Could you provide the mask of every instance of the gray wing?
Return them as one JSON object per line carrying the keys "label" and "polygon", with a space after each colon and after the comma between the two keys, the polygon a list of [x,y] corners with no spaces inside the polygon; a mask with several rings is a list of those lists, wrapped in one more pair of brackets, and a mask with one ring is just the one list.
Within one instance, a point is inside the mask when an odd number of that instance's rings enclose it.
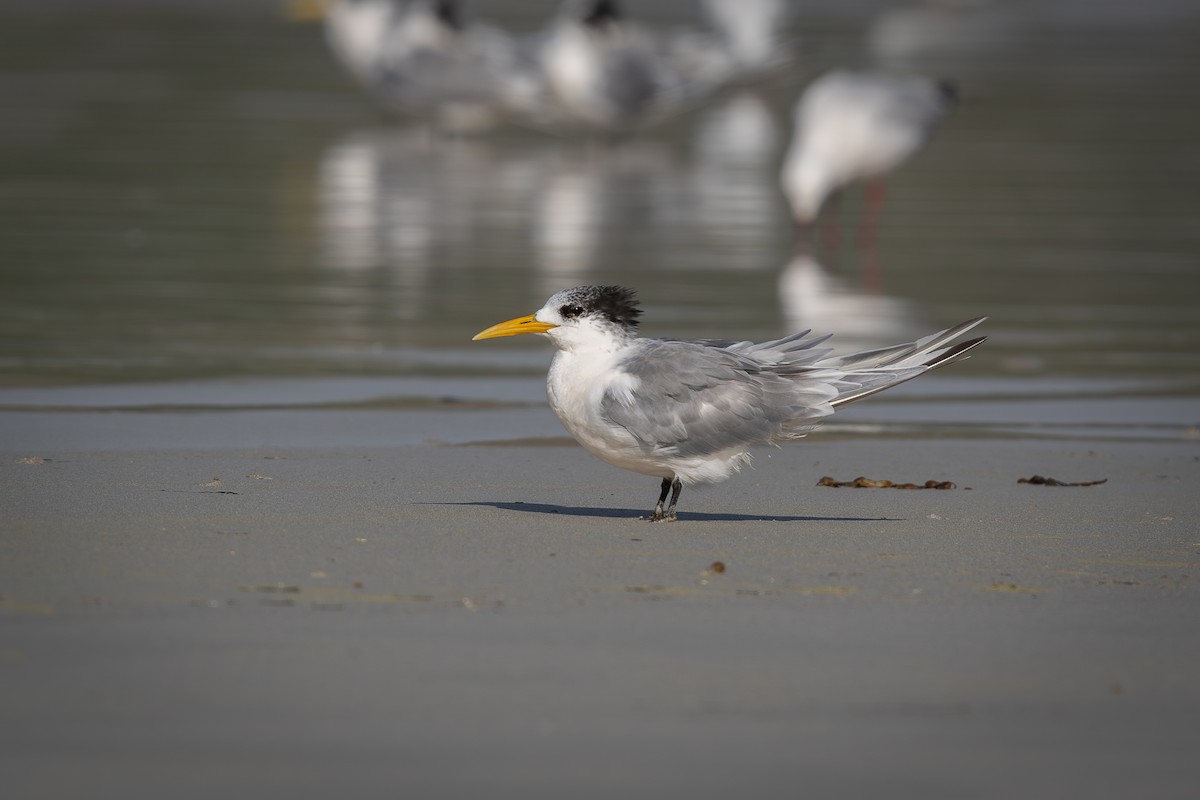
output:
{"label": "gray wing", "polygon": [[615,52],[605,67],[605,98],[612,108],[619,122],[626,123],[634,121],[650,110],[658,98],[660,88],[652,66],[641,51]]}
{"label": "gray wing", "polygon": [[806,330],[783,338],[760,343],[756,343],[748,341],[712,343],[732,352],[742,354],[762,364],[799,366],[814,365],[833,352],[832,348],[817,348],[833,336],[829,334],[810,337],[811,331]]}
{"label": "gray wing", "polygon": [[810,337],[811,330],[806,330],[778,339],[759,343],[724,339],[678,340],[668,339],[663,341],[688,341],[692,343],[720,349],[748,358],[764,366],[790,365],[792,366],[815,365],[833,352],[832,348],[816,348],[832,338],[831,334]]}
{"label": "gray wing", "polygon": [[881,94],[878,111],[881,117],[924,129],[930,128],[950,110],[951,104],[950,97],[936,82],[917,76],[894,76],[888,75],[878,89]]}
{"label": "gray wing", "polygon": [[765,443],[798,436],[805,425],[810,427],[829,414],[839,390],[832,384],[841,374],[832,370],[811,370],[802,377],[778,375],[774,369],[736,352],[699,342],[641,340],[617,367],[638,380],[632,391],[609,391],[602,399],[602,415],[631,433],[641,444],[659,452],[690,456],[701,456],[758,443]]}
{"label": "gray wing", "polygon": [[850,106],[859,113],[869,115],[876,125],[888,126],[896,122],[927,134],[930,128],[949,111],[952,104],[951,95],[938,84],[922,76],[838,70],[825,74],[814,82],[801,100],[801,117],[806,120],[839,113]]}

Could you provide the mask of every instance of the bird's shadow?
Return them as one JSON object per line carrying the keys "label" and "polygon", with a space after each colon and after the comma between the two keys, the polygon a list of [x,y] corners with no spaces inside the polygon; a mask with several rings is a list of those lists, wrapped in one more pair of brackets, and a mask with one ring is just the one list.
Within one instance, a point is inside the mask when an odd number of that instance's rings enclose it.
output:
{"label": "bird's shadow", "polygon": [[[476,501],[470,502],[421,503],[419,505],[463,506],[483,506],[534,514],[556,514],[564,516],[643,520],[649,512],[636,509],[569,506],[515,501]],[[730,522],[859,522],[900,521],[896,518],[878,517],[845,517],[747,514],[729,513],[680,512],[677,521]]]}

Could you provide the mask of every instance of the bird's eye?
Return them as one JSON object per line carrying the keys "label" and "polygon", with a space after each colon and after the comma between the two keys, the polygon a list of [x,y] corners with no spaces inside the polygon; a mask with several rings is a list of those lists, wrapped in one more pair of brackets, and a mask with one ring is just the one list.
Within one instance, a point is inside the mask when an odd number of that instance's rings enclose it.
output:
{"label": "bird's eye", "polygon": [[583,314],[583,308],[577,305],[564,305],[560,310],[561,316],[565,319],[577,318]]}

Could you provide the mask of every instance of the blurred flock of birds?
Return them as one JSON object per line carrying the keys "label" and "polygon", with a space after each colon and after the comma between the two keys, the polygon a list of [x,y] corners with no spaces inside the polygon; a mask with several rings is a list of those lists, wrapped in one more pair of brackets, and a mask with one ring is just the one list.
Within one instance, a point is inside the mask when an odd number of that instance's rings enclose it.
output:
{"label": "blurred flock of birds", "polygon": [[[789,33],[793,11],[787,0],[697,0],[697,23],[687,27],[655,27],[635,20],[618,0],[564,0],[537,32],[519,35],[473,17],[456,0],[292,0],[294,17],[323,16],[329,49],[354,80],[387,111],[443,136],[480,135],[501,125],[515,125],[559,137],[588,137],[605,141],[629,141],[646,129],[704,106],[718,97],[794,74],[801,60]],[[883,198],[883,178],[920,150],[957,100],[954,84],[901,69],[831,69],[813,77],[796,98],[789,137],[777,187],[789,203],[796,230],[796,256],[780,278],[781,295],[799,297],[828,292],[832,278],[816,261],[815,226],[821,211],[848,184],[866,184],[858,241],[871,246]],[[898,63],[921,47],[979,48],[1012,30],[979,3],[945,1],[882,15],[875,24],[870,45],[881,63]],[[841,332],[854,320],[880,322],[898,315],[881,296],[881,307],[840,314],[835,297],[822,314],[813,302],[792,303],[805,327],[819,324]],[[360,138],[341,149],[343,158],[366,143]],[[421,237],[419,215],[406,229]],[[388,235],[404,238],[404,222]],[[397,147],[374,140],[371,148]],[[858,332],[892,335],[892,330]]]}
{"label": "blurred flock of birds", "polygon": [[709,26],[661,31],[630,20],[617,0],[565,0],[543,30],[527,35],[514,35],[496,26],[469,18],[456,0],[310,0],[305,6],[324,17],[330,50],[352,76],[386,108],[406,117],[426,120],[446,131],[475,131],[506,121],[548,131],[587,130],[626,135],[706,102],[716,92],[735,83],[761,78],[791,61],[788,45],[779,39],[787,20],[786,0],[699,0]]}

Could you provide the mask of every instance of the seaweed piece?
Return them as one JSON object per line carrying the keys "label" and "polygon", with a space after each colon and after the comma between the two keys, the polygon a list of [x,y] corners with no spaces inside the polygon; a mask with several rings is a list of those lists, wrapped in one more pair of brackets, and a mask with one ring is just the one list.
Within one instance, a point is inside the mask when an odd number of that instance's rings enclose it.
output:
{"label": "seaweed piece", "polygon": [[1052,477],[1046,477],[1036,474],[1028,478],[1019,478],[1017,482],[1021,484],[1072,487],[1082,487],[1100,485],[1107,482],[1107,478],[1097,480],[1076,482],[1061,481]]}
{"label": "seaweed piece", "polygon": [[871,479],[861,476],[849,481],[838,481],[829,476],[823,476],[816,485],[837,488],[890,488],[906,490],[927,489],[948,490],[957,488],[956,484],[951,481],[928,480],[921,484],[909,482],[899,483],[884,479]]}

